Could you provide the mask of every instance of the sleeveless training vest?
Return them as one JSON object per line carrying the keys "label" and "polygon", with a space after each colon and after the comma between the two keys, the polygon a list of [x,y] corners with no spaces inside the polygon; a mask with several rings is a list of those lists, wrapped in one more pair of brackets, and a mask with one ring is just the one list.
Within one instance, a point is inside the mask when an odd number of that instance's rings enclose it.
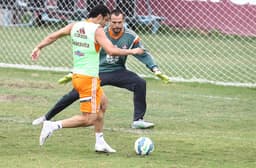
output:
{"label": "sleeveless training vest", "polygon": [[77,22],[73,27],[71,31],[72,50],[73,60],[73,70],[72,72],[76,74],[80,74],[90,76],[98,77],[99,69],[99,50],[100,46],[95,43],[95,32],[99,25],[91,22],[85,21],[80,21],[82,22]]}

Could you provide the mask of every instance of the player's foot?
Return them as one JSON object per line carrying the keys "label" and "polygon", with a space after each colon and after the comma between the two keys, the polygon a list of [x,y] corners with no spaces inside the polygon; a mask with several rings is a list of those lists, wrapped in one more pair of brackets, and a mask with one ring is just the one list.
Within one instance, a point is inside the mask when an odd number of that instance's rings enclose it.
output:
{"label": "player's foot", "polygon": [[133,122],[131,126],[131,127],[137,129],[145,129],[154,127],[154,123],[143,121],[145,120],[139,120],[137,121],[133,121]]}
{"label": "player's foot", "polygon": [[116,150],[112,148],[105,142],[106,143],[100,144],[95,144],[95,151],[98,152],[113,153],[117,152],[116,151]]}
{"label": "player's foot", "polygon": [[53,124],[52,123],[54,122],[49,121],[45,121],[44,120],[43,125],[41,132],[39,141],[41,146],[45,143],[46,139],[50,137],[52,134],[54,130],[53,128]]}
{"label": "player's foot", "polygon": [[45,116],[42,116],[38,118],[34,120],[33,119],[32,125],[37,125],[42,124],[45,120],[46,122],[46,120]]}

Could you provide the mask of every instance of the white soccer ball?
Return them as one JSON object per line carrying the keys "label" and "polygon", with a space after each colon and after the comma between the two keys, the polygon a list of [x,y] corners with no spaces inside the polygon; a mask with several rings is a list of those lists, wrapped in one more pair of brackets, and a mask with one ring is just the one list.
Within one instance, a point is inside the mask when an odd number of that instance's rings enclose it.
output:
{"label": "white soccer ball", "polygon": [[152,140],[150,138],[146,137],[141,137],[136,140],[134,145],[136,154],[141,155],[149,155],[152,151],[153,153],[154,148],[154,144]]}

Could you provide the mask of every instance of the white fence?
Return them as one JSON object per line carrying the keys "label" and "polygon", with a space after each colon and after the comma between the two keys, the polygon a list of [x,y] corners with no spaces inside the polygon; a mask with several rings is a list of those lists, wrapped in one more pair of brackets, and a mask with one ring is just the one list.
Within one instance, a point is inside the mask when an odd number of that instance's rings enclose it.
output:
{"label": "white fence", "polygon": [[[47,34],[68,23],[86,18],[88,11],[96,4],[101,2],[106,4],[111,9],[117,7],[121,8],[127,15],[127,25],[138,33],[142,39],[146,48],[151,52],[162,71],[171,77],[173,81],[201,82],[225,85],[256,87],[256,0],[145,0],[90,0],[41,0],[37,1],[7,0],[0,0],[0,42],[1,46],[0,55],[0,66],[11,67],[53,70],[61,70],[68,71],[71,65],[70,46],[69,38],[65,38],[43,51],[40,61],[36,63],[31,62],[29,55],[34,46]],[[151,72],[135,59],[129,58],[128,63],[128,68],[144,76],[152,76]]]}

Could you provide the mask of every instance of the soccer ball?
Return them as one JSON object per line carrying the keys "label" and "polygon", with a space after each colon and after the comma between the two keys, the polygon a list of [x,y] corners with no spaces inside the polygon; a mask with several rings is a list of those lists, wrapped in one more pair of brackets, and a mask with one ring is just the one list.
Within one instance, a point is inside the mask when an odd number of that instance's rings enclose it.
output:
{"label": "soccer ball", "polygon": [[154,148],[154,144],[152,140],[150,138],[146,137],[141,137],[136,140],[134,145],[136,154],[141,155],[149,155],[152,151],[153,153]]}

